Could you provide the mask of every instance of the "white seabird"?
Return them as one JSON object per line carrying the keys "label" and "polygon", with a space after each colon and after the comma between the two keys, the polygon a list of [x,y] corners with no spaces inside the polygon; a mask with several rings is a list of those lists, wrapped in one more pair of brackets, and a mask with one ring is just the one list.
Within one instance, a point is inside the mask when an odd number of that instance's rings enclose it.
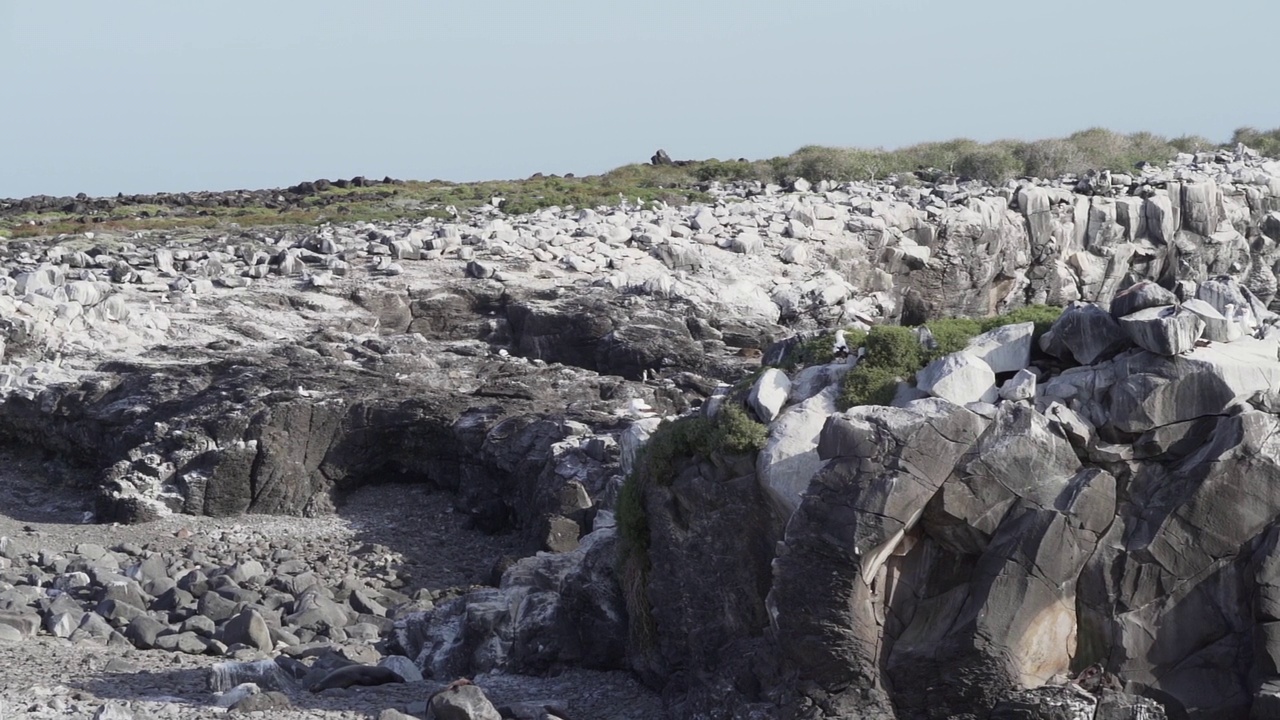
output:
{"label": "white seabird", "polygon": [[841,329],[836,331],[835,337],[832,350],[833,354],[836,358],[843,359],[847,358],[850,352],[844,330]]}

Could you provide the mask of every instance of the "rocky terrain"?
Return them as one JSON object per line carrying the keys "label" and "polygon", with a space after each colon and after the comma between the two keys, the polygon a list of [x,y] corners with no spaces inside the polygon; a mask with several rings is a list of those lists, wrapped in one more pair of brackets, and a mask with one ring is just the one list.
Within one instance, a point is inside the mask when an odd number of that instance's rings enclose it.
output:
{"label": "rocky terrain", "polygon": [[[430,694],[468,676],[495,706],[464,686],[436,697],[475,699],[471,709],[431,711],[437,717],[647,717],[1268,717],[1280,699],[1273,653],[1274,440],[1280,361],[1272,311],[1280,222],[1280,165],[1244,150],[1195,155],[1133,174],[1007,183],[711,184],[705,205],[546,210],[515,217],[487,207],[454,219],[255,229],[210,236],[196,231],[83,234],[6,242],[0,264],[5,507],[0,527],[0,717],[193,717],[264,709],[279,717],[425,717]],[[957,316],[995,317],[1035,303],[1069,307],[1048,330],[1017,322],[984,334],[903,378],[892,404],[841,408],[842,377],[876,358],[877,329]],[[839,328],[871,332],[849,358],[798,359],[796,340]],[[390,667],[405,683],[308,692],[329,671],[348,664]],[[695,419],[716,430],[690,441],[671,439]],[[759,446],[725,442],[738,429],[760,426]],[[937,350],[940,339],[919,330],[911,352]]]}

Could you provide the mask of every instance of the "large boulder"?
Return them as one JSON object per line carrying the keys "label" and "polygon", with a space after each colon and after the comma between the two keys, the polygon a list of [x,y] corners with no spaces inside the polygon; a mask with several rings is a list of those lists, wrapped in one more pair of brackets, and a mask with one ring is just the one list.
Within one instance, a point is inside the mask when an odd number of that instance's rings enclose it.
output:
{"label": "large boulder", "polygon": [[937,398],[910,403],[906,408],[860,407],[831,417],[822,433],[818,452],[830,462],[815,478],[787,528],[784,546],[777,555],[769,604],[785,670],[807,679],[800,692],[836,717],[892,718],[896,715],[880,677],[882,616],[875,608],[882,604],[887,580],[896,573],[896,559],[920,539],[913,531],[927,502],[950,474],[954,466],[983,432],[987,421],[970,411]]}
{"label": "large boulder", "polygon": [[1112,316],[1095,305],[1076,303],[1066,309],[1041,339],[1041,347],[1049,354],[1059,358],[1072,360],[1080,364],[1091,364],[1113,356],[1131,345],[1131,340]]}
{"label": "large boulder", "polygon": [[1112,300],[1110,305],[1111,313],[1116,319],[1120,319],[1138,311],[1150,308],[1177,304],[1177,297],[1170,291],[1151,281],[1142,281],[1133,285],[1116,295]]}
{"label": "large boulder", "polygon": [[995,374],[1015,372],[1025,369],[1030,362],[1034,323],[1029,322],[1006,325],[976,336],[966,345],[965,352],[984,361]]}
{"label": "large boulder", "polygon": [[998,396],[995,373],[985,361],[965,350],[947,355],[934,361],[917,373],[916,384],[919,390],[959,405],[977,402],[994,402]]}
{"label": "large boulder", "polygon": [[1205,326],[1204,320],[1195,312],[1173,306],[1150,307],[1121,317],[1120,324],[1136,345],[1148,351],[1167,356],[1179,355],[1193,349]]}
{"label": "large boulder", "polygon": [[838,386],[831,386],[820,393],[796,405],[789,407],[771,426],[766,445],[757,456],[756,467],[760,483],[779,506],[784,516],[790,516],[798,506],[804,493],[813,477],[826,463],[818,454],[818,438],[828,418],[837,412],[836,401],[839,391]]}
{"label": "large boulder", "polygon": [[787,401],[791,387],[791,383],[784,372],[776,368],[769,368],[763,372],[753,385],[748,396],[748,402],[758,418],[765,423],[771,423],[778,415]]}
{"label": "large boulder", "polygon": [[1248,399],[1257,393],[1280,388],[1280,364],[1276,360],[1278,341],[1244,338],[1229,344],[1214,344],[1171,358],[1147,354],[1138,354],[1119,359],[1111,374],[1118,379],[1109,391],[1108,417],[1112,428],[1122,433],[1142,433],[1154,428],[1223,412],[1234,402]]}
{"label": "large boulder", "polygon": [[481,688],[473,684],[452,685],[431,697],[428,703],[428,713],[437,720],[501,720],[501,716],[496,708],[489,700]]}
{"label": "large boulder", "polygon": [[1204,323],[1203,337],[1212,342],[1232,342],[1242,337],[1243,333],[1239,324],[1233,319],[1228,319],[1219,312],[1212,304],[1196,298],[1184,301],[1181,305],[1182,309],[1196,314]]}

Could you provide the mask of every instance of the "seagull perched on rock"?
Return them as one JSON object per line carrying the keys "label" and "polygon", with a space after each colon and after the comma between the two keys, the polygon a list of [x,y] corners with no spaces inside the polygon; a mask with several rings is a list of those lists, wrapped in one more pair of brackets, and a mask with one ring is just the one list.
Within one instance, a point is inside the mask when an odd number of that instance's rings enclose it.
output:
{"label": "seagull perched on rock", "polygon": [[832,350],[834,356],[839,359],[843,360],[849,357],[850,352],[846,337],[843,329],[836,332]]}
{"label": "seagull perched on rock", "polygon": [[642,419],[646,418],[657,417],[658,413],[644,400],[640,398],[633,398],[624,407],[617,410],[615,414],[621,417],[626,417],[634,419]]}

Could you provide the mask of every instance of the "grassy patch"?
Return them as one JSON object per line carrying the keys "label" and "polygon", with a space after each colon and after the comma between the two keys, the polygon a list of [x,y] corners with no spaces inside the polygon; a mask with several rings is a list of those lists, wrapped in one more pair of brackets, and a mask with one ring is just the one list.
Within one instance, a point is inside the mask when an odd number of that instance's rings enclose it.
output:
{"label": "grassy patch", "polygon": [[681,204],[711,199],[698,187],[697,168],[661,168],[635,165],[592,177],[537,177],[524,180],[463,183],[413,181],[367,187],[330,188],[307,195],[289,195],[284,202],[233,208],[210,203],[202,205],[118,205],[109,210],[89,210],[81,214],[58,211],[0,215],[0,227],[16,238],[78,233],[90,230],[121,232],[156,229],[255,227],[279,225],[317,225],[329,222],[386,222],[398,220],[448,219],[501,199],[500,206],[509,216],[530,213],[550,207],[593,208],[627,203],[647,205],[657,202]]}
{"label": "grassy patch", "polygon": [[1194,135],[1169,139],[1149,133],[1123,134],[1095,127],[1066,137],[1033,141],[1009,140],[981,143],[964,138],[891,149],[847,147],[804,146],[791,155],[760,160],[707,160],[671,165],[631,164],[595,176],[535,176],[521,180],[456,183],[437,180],[382,183],[342,188],[332,186],[309,194],[275,193],[248,207],[233,208],[218,204],[227,200],[192,196],[171,205],[119,205],[109,210],[93,209],[73,213],[62,210],[39,213],[0,212],[0,230],[12,237],[74,233],[94,228],[122,232],[162,228],[297,225],[313,225],[329,222],[408,220],[454,217],[450,207],[462,214],[502,197],[501,208],[512,216],[554,207],[593,208],[627,203],[634,204],[706,202],[708,182],[755,181],[785,184],[797,178],[843,182],[895,178],[900,186],[917,184],[920,178],[932,181],[948,175],[999,183],[1021,176],[1049,177],[1098,169],[1129,172],[1140,162],[1166,163],[1178,153],[1212,151],[1242,142],[1268,156],[1280,156],[1280,128],[1264,131],[1246,127],[1237,130],[1229,143],[1217,144]]}
{"label": "grassy patch", "polygon": [[922,362],[922,367],[936,359],[964,349],[972,338],[984,331],[982,325],[979,321],[965,318],[937,319],[924,324],[933,336],[936,346],[931,350],[925,352]]}
{"label": "grassy patch", "polygon": [[1061,315],[1063,311],[1061,307],[1036,304],[1018,308],[1003,315],[995,316],[979,320],[981,332],[986,332],[996,328],[1018,323],[1031,322],[1035,324],[1033,342],[1037,341]]}

